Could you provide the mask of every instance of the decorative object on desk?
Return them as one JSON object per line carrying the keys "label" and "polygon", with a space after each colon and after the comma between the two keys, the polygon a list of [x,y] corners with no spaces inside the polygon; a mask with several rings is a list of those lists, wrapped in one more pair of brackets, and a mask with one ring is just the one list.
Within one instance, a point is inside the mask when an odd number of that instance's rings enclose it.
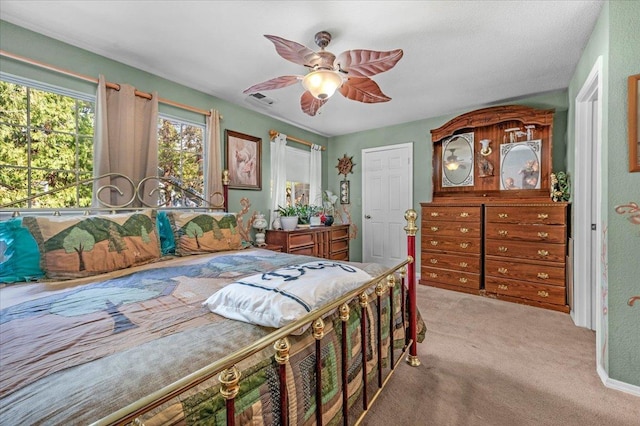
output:
{"label": "decorative object on desk", "polygon": [[297,203],[294,207],[295,207],[297,213],[298,219],[298,224],[303,225],[309,225],[312,217],[320,215],[322,209],[319,207],[314,205]]}
{"label": "decorative object on desk", "polygon": [[285,206],[278,206],[277,211],[279,215],[280,225],[283,230],[288,231],[293,230],[297,227],[298,221],[298,212],[295,205],[289,205]]}
{"label": "decorative object on desk", "polygon": [[344,154],[342,158],[338,159],[338,164],[336,167],[338,170],[338,175],[343,174],[346,180],[347,174],[352,173],[352,170],[355,165],[352,160],[353,156],[348,158],[346,154]]}
{"label": "decorative object on desk", "polygon": [[324,216],[312,216],[311,218],[310,216],[310,221],[309,225],[312,226],[320,226],[324,223],[322,223],[322,217]]}
{"label": "decorative object on desk", "polygon": [[551,199],[556,202],[565,201],[569,201],[570,197],[570,189],[569,178],[566,173],[561,171],[562,172],[554,173],[550,174]]}
{"label": "decorative object on desk", "polygon": [[226,129],[225,134],[226,158],[226,167],[229,171],[229,175],[230,181],[229,188],[234,189],[242,189],[261,190],[261,138],[255,137]]}
{"label": "decorative object on desk", "polygon": [[350,183],[348,180],[344,180],[340,182],[340,204],[350,204]]}
{"label": "decorative object on desk", "polygon": [[259,247],[262,247],[266,245],[265,240],[265,231],[268,225],[267,221],[262,213],[257,212],[254,219],[253,223],[253,227],[256,231],[255,238],[256,245]]}
{"label": "decorative object on desk", "polygon": [[324,190],[322,195],[323,201],[323,218],[322,222],[327,226],[331,226],[334,222],[335,207],[334,206],[337,200],[338,200],[338,196],[333,194],[330,190]]}

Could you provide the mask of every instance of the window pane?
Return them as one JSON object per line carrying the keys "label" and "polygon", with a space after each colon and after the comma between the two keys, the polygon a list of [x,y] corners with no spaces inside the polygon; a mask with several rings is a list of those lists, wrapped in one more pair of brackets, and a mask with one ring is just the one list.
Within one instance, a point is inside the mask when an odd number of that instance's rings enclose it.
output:
{"label": "window pane", "polygon": [[27,147],[26,128],[21,126],[16,126],[4,124],[0,124],[0,164],[27,166],[28,162]]}
{"label": "window pane", "polygon": [[[78,164],[77,168],[82,171],[89,172],[93,171],[93,137],[80,137],[78,143],[78,149],[79,153]],[[92,175],[89,173],[90,177]]]}
{"label": "window pane", "polygon": [[27,125],[27,111],[26,107],[27,91],[26,87],[21,86],[11,83],[0,81],[0,122],[24,125]]}
{"label": "window pane", "polygon": [[46,133],[53,131],[57,131],[75,133],[76,127],[76,103],[75,99],[53,93],[30,89],[30,113],[31,125],[41,130]]}
{"label": "window pane", "polygon": [[32,143],[32,167],[39,167],[55,169],[72,170],[76,168],[75,136],[71,135],[57,134],[53,134],[47,135],[42,132],[37,132],[39,140]]}
{"label": "window pane", "polygon": [[[5,166],[0,166],[0,204],[6,204],[27,197],[27,181],[28,171],[25,169],[17,169],[13,167]],[[26,207],[27,203],[25,202],[14,207]]]}
{"label": "window pane", "polygon": [[94,104],[90,102],[77,100],[78,118],[78,134],[83,135],[89,136],[93,136],[94,132],[93,126],[94,126],[95,113]]}

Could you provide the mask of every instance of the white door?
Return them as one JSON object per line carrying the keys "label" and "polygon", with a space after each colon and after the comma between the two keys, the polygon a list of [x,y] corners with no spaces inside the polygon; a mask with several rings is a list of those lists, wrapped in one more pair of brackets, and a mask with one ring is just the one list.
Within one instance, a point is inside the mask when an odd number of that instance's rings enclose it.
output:
{"label": "white door", "polygon": [[602,60],[599,58],[576,98],[576,124],[574,193],[573,198],[574,234],[574,262],[573,299],[571,309],[571,315],[576,325],[596,330],[597,335],[602,331],[598,315],[602,311],[600,289],[602,241],[602,223],[600,210],[602,194],[601,189],[602,175],[601,118],[601,77]]}
{"label": "white door", "polygon": [[392,266],[406,259],[407,254],[404,212],[413,206],[412,194],[413,176],[413,143],[407,143],[362,150],[363,166],[362,180],[363,198],[362,212],[363,234],[363,261],[379,263],[388,266]]}

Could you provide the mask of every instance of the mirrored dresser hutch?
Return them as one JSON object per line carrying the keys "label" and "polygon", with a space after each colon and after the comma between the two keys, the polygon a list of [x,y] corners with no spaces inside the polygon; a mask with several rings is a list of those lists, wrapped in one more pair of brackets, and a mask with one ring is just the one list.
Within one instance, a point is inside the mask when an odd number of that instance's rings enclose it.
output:
{"label": "mirrored dresser hutch", "polygon": [[433,201],[421,203],[421,284],[493,297],[519,303],[568,312],[566,276],[567,272],[568,203],[551,201],[550,193],[551,183],[553,110],[511,105],[486,108],[464,114],[431,131],[433,146]]}

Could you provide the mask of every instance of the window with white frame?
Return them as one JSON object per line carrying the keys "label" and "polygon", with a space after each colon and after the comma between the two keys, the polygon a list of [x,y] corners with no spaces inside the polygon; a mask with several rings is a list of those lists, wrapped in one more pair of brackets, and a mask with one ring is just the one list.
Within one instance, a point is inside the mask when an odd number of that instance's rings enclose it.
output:
{"label": "window with white frame", "polygon": [[[305,204],[318,204],[317,200],[309,200],[310,174],[309,166],[310,160],[310,151],[299,149],[288,146],[286,148],[286,205]],[[274,169],[274,157],[271,155],[271,168]],[[271,152],[273,152],[275,143],[271,141]]]}
{"label": "window with white frame", "polygon": [[[92,185],[77,185],[81,180],[93,178],[93,143],[95,104],[95,96],[72,91],[62,88],[3,74],[0,79],[0,204],[26,199],[13,207],[40,208],[81,207],[91,206],[92,197]],[[28,200],[35,195],[58,189],[62,191]]]}
{"label": "window with white frame", "polygon": [[[169,116],[160,115],[158,123],[158,175],[169,181],[162,183],[158,204],[171,207],[185,206],[190,207],[201,206],[205,190],[204,168],[205,144],[205,126]],[[173,182],[187,191],[178,191],[170,182]]]}

